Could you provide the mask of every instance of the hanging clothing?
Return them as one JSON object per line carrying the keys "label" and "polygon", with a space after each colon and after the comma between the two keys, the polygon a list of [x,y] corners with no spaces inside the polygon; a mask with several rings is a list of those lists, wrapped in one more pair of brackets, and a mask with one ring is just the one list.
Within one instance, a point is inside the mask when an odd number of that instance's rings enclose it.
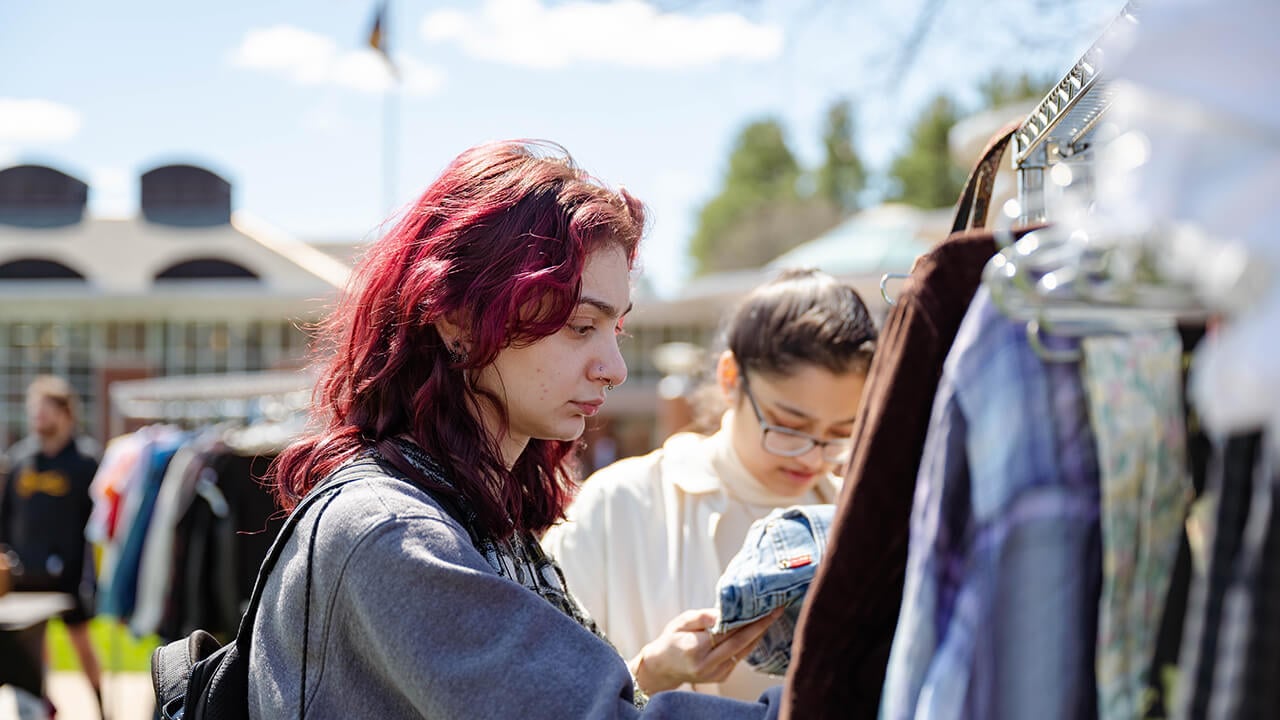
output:
{"label": "hanging clothing", "polygon": [[826,561],[819,569],[800,615],[781,715],[802,720],[873,718],[876,714],[901,601],[907,557],[908,524],[918,468],[943,362],[980,281],[983,267],[997,250],[991,233],[978,231],[952,235],[918,260],[880,336],[853,433],[854,447],[831,534]]}
{"label": "hanging clothing", "polygon": [[[633,658],[644,645],[659,636],[665,625],[685,610],[716,606],[716,582],[742,545],[750,524],[776,508],[827,503],[835,499],[837,478],[822,478],[812,492],[792,497],[773,494],[748,472],[734,451],[726,427],[732,417],[732,409],[724,417],[721,430],[709,437],[690,433],[675,434],[649,455],[625,459],[596,472],[584,482],[563,523],[553,526],[543,538],[543,545],[562,567],[570,589],[625,658]],[[741,663],[724,683],[696,685],[695,690],[751,701],[779,681]]]}
{"label": "hanging clothing", "polygon": [[129,622],[130,630],[136,638],[156,633],[163,618],[165,604],[172,587],[173,574],[171,564],[175,533],[180,514],[180,508],[189,504],[197,474],[203,467],[200,461],[200,440],[193,440],[176,451],[167,468],[158,493],[149,531],[140,556],[137,602]]}
{"label": "hanging clothing", "polygon": [[1216,505],[1216,513],[1209,531],[1211,554],[1206,572],[1197,572],[1192,586],[1180,663],[1182,671],[1177,687],[1176,716],[1182,718],[1237,717],[1244,688],[1242,680],[1251,616],[1248,598],[1240,593],[1241,583],[1248,584],[1265,535],[1250,518],[1256,487],[1270,484],[1255,477],[1263,440],[1260,433],[1229,437],[1216,453],[1207,493]]}
{"label": "hanging clothing", "polygon": [[[947,359],[934,407],[912,509],[910,550],[902,609],[890,658],[881,713],[883,718],[1087,718],[1097,716],[1093,667],[1100,574],[1097,465],[1077,363],[1045,364],[1029,347],[1024,326],[998,314],[985,289],[978,292]],[[1051,348],[1071,347],[1074,341],[1048,337]]]}
{"label": "hanging clothing", "polygon": [[[1171,575],[1170,586],[1162,607],[1153,656],[1146,674],[1141,717],[1145,720],[1166,720],[1170,715],[1169,709],[1173,707],[1174,694],[1192,576],[1192,557],[1188,522],[1181,529],[1178,553]],[[1187,430],[1187,462],[1195,498],[1203,498],[1207,486],[1212,446],[1193,404],[1184,401],[1184,425]],[[1197,324],[1178,327],[1183,349],[1195,348],[1206,332],[1204,326]],[[1182,397],[1186,397],[1188,368],[1185,363],[1181,375]]]}
{"label": "hanging clothing", "polygon": [[175,429],[151,438],[144,452],[141,483],[134,491],[138,497],[137,507],[127,530],[117,543],[118,557],[109,586],[111,591],[105,593],[103,612],[127,621],[131,618],[137,601],[137,590],[141,558],[150,529],[157,498],[170,461],[181,446],[189,438]]}
{"label": "hanging clothing", "polygon": [[116,615],[115,581],[122,551],[141,506],[151,459],[151,449],[157,439],[178,431],[173,426],[146,426],[133,433],[114,438],[108,443],[103,459],[90,487],[93,509],[84,536],[100,547],[98,572],[101,583],[99,600],[105,614]]}
{"label": "hanging clothing", "polygon": [[1275,682],[1280,676],[1280,476],[1275,465],[1275,459],[1271,457],[1267,474],[1260,478],[1267,494],[1265,503],[1267,520],[1263,538],[1256,546],[1257,557],[1250,592],[1253,598],[1253,611],[1247,649],[1243,699],[1237,718],[1274,718],[1280,715],[1280,683]]}
{"label": "hanging clothing", "polygon": [[222,446],[204,457],[203,464],[208,471],[197,474],[193,496],[176,527],[172,559],[174,583],[159,630],[161,638],[177,639],[199,628],[223,636],[234,636],[262,560],[284,522],[284,515],[278,511],[273,497],[262,484],[274,455],[242,455],[233,448]]}
{"label": "hanging clothing", "polygon": [[1187,464],[1184,412],[1181,399],[1182,343],[1175,330],[1119,336],[1102,336],[1083,339],[1084,371],[1091,420],[1097,444],[1101,492],[1102,592],[1099,610],[1096,670],[1098,682],[1099,717],[1103,720],[1131,720],[1139,715],[1148,666],[1155,649],[1161,611],[1167,595],[1192,489]]}

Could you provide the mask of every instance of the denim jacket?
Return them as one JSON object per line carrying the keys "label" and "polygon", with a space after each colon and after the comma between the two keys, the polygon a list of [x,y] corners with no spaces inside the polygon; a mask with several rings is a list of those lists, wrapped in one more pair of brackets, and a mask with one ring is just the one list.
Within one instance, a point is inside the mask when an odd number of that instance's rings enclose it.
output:
{"label": "denim jacket", "polygon": [[791,646],[803,599],[816,572],[826,547],[829,528],[834,518],[835,506],[830,503],[777,509],[752,525],[739,552],[730,562],[717,584],[719,618],[712,633],[722,633],[747,624],[781,607],[788,608],[770,627],[746,661],[760,672],[772,675],[784,675],[790,660]]}

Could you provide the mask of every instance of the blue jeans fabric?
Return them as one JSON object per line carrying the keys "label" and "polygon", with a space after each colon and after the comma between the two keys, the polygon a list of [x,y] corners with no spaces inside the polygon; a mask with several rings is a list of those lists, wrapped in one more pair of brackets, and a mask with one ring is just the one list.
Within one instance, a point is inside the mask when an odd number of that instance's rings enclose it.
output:
{"label": "blue jeans fabric", "polygon": [[729,563],[717,584],[719,619],[712,632],[721,633],[745,625],[779,608],[787,609],[770,627],[747,659],[748,664],[765,674],[784,675],[790,660],[792,640],[804,598],[824,554],[836,507],[831,504],[818,504],[777,509],[751,525],[741,549]]}

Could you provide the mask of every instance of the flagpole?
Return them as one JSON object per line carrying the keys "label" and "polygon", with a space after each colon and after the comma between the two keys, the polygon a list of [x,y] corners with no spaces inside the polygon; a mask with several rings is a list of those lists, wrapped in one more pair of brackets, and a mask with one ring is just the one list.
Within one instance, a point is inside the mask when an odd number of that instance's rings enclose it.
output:
{"label": "flagpole", "polygon": [[399,125],[400,75],[390,54],[390,0],[379,0],[367,40],[369,46],[379,53],[386,64],[389,80],[384,95],[382,165],[383,203],[385,212],[388,216],[395,210],[397,194],[397,170]]}
{"label": "flagpole", "polygon": [[396,182],[397,176],[398,137],[399,84],[394,75],[384,97],[383,187],[385,208],[388,215],[394,210],[397,196]]}

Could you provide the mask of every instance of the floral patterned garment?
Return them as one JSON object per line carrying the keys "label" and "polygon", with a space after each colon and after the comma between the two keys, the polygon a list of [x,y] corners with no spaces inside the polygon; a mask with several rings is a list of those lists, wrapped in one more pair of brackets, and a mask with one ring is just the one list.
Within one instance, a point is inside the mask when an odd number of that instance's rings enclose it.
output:
{"label": "floral patterned garment", "polygon": [[1100,720],[1138,717],[1145,674],[1154,651],[1161,615],[1193,489],[1186,461],[1186,438],[1181,383],[1182,345],[1175,330],[1089,338],[1082,343],[1085,358],[1083,374],[1097,447],[1101,486],[1101,528],[1103,556],[1103,582],[1099,608],[1096,665]]}

